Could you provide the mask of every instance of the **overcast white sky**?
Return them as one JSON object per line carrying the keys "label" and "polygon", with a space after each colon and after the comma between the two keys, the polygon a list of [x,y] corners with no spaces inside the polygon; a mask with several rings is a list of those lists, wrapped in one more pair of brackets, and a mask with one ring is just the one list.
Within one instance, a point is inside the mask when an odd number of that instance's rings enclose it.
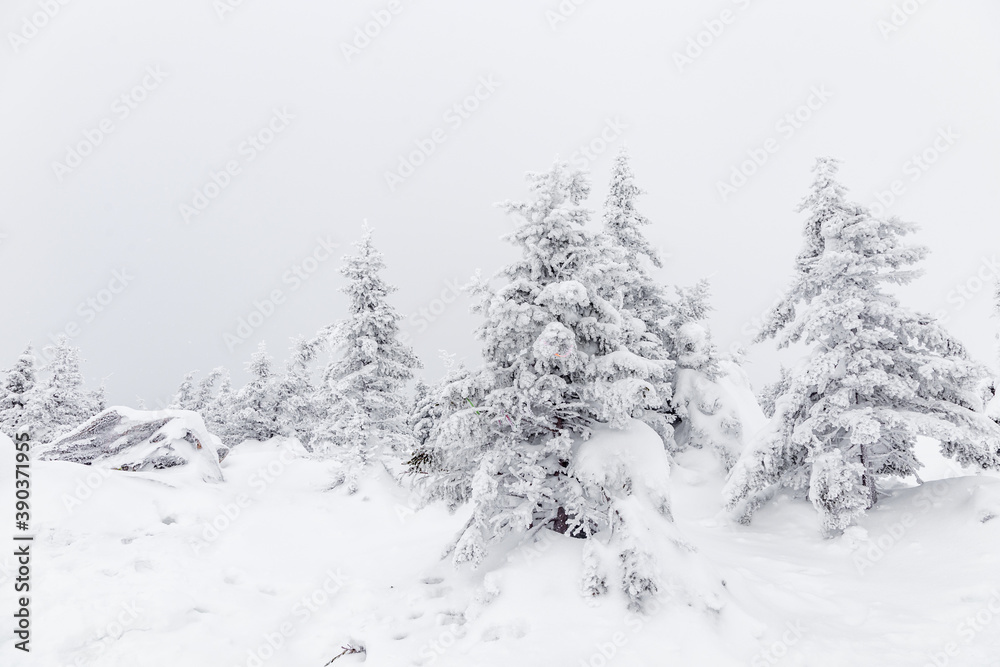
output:
{"label": "overcast white sky", "polygon": [[[525,196],[524,171],[546,169],[556,156],[579,162],[581,146],[611,141],[589,164],[595,182],[590,204],[600,209],[614,152],[627,142],[638,180],[649,192],[640,204],[654,223],[648,235],[670,255],[663,281],[688,284],[710,275],[714,294],[713,333],[721,346],[748,341],[751,325],[785,285],[800,242],[802,216],[794,210],[808,189],[814,157],[829,154],[845,160],[841,175],[853,198],[866,204],[899,180],[890,212],[922,225],[916,241],[932,247],[924,278],[903,294],[907,304],[947,316],[947,324],[982,360],[993,363],[995,320],[989,318],[991,299],[976,273],[993,280],[1000,239],[997,210],[1000,97],[1000,6],[987,0],[948,2],[741,0],[734,2],[587,0],[558,23],[559,0],[326,2],[245,0],[228,12],[209,0],[94,0],[73,2],[12,0],[0,4],[0,245],[0,366],[8,367],[28,341],[40,345],[69,325],[84,354],[90,383],[106,379],[111,403],[166,400],[186,371],[224,365],[237,372],[261,339],[282,359],[290,336],[310,333],[344,315],[338,261],[368,219],[388,265],[387,278],[401,288],[393,297],[430,380],[441,374],[440,347],[475,362],[478,348],[467,298],[435,305],[450,280],[463,281],[478,268],[490,275],[514,255],[498,238],[513,226],[492,203]],[[440,127],[444,142],[392,192],[384,175]],[[216,198],[186,224],[179,209],[233,160],[236,172]],[[725,202],[716,185],[770,139],[773,153]],[[276,289],[284,301],[233,351],[223,339]],[[751,350],[749,372],[757,385],[778,375],[770,345]],[[334,258],[312,264],[308,280],[297,283],[291,270],[318,251],[319,236],[341,245]],[[380,11],[387,25],[349,60],[342,49],[371,18]],[[63,170],[69,148],[102,136],[73,169]],[[481,99],[466,119],[446,112],[478,88]],[[702,52],[679,67],[677,58],[701,32]],[[243,142],[272,124],[272,141],[258,150]],[[782,122],[821,89],[798,126]],[[922,170],[910,160],[925,152],[935,161]],[[433,323],[421,324],[420,308],[437,310]],[[87,299],[105,299],[100,313],[84,305]]]}

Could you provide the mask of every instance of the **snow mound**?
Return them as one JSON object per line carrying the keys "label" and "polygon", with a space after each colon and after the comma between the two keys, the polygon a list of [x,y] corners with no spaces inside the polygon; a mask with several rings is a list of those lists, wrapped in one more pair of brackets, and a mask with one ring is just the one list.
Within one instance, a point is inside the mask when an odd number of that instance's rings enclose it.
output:
{"label": "snow mound", "polygon": [[608,529],[600,530],[584,544],[584,592],[596,596],[608,591],[616,580],[627,597],[631,611],[646,610],[660,598],[683,603],[712,615],[720,613],[724,606],[725,591],[712,567],[681,534],[674,521],[670,506],[670,468],[667,453],[658,434],[643,422],[632,420],[627,431],[597,425],[590,439],[577,445],[571,473],[583,485],[586,496],[592,499],[606,498]]}
{"label": "snow mound", "polygon": [[576,451],[573,470],[574,476],[586,486],[599,486],[606,490],[617,490],[616,495],[622,497],[633,495],[671,521],[668,489],[670,466],[661,438],[649,426],[632,419],[630,430],[624,432],[595,425],[592,438],[579,444]]}
{"label": "snow mound", "polygon": [[714,451],[727,469],[731,468],[753,436],[765,426],[768,421],[761,410],[745,373],[738,363],[728,360],[719,360],[719,367],[722,372],[720,376],[713,379],[701,371],[689,368],[682,368],[677,370],[674,403],[682,420],[676,425],[674,436],[679,449],[696,448],[708,448]]}
{"label": "snow mound", "polygon": [[219,438],[209,433],[200,414],[184,410],[141,411],[123,407],[112,407],[98,414],[69,433],[49,444],[39,448],[38,460],[58,460],[130,471],[143,471],[181,468],[192,477],[200,477],[203,481],[222,482],[223,477],[219,462],[219,450],[223,448]]}

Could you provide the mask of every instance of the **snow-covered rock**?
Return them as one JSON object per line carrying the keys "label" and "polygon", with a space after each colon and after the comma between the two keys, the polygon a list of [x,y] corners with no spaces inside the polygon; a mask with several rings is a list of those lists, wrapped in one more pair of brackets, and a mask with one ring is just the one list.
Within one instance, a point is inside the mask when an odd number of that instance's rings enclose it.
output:
{"label": "snow-covered rock", "polygon": [[200,414],[185,410],[142,411],[123,407],[112,407],[98,414],[58,440],[39,448],[37,458],[41,460],[60,460],[128,471],[144,471],[183,467],[193,477],[212,482],[221,482],[223,477],[219,463],[222,444],[218,437],[209,433]]}

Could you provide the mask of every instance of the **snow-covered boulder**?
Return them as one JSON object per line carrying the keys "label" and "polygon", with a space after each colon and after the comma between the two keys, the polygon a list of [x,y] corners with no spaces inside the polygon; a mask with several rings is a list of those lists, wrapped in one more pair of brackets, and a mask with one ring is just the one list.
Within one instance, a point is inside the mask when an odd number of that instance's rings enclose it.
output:
{"label": "snow-covered boulder", "polygon": [[182,467],[190,475],[212,483],[224,480],[219,463],[222,444],[218,437],[209,433],[201,416],[196,412],[184,410],[143,411],[120,407],[112,407],[96,415],[69,433],[49,444],[39,448],[37,458],[41,460],[60,460],[130,471],[162,470]]}

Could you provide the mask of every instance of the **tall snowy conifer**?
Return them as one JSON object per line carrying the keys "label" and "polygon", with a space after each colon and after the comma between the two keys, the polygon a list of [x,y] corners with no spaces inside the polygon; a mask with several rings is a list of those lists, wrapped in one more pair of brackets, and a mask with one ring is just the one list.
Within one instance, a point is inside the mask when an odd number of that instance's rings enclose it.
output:
{"label": "tall snowy conifer", "polygon": [[228,449],[239,443],[234,441],[237,436],[233,431],[233,410],[235,398],[230,375],[228,370],[224,368],[219,368],[221,381],[219,388],[215,395],[207,402],[203,409],[203,414],[206,425],[210,432],[220,437]]}
{"label": "tall snowy conifer", "polygon": [[636,416],[654,428],[669,448],[673,448],[671,423],[674,419],[670,402],[672,394],[672,370],[675,364],[671,357],[676,333],[668,328],[676,317],[676,305],[667,298],[665,287],[652,277],[644,262],[660,269],[663,265],[660,256],[645,237],[641,228],[649,225],[650,221],[636,209],[635,199],[646,192],[635,184],[627,152],[623,147],[616,157],[612,170],[609,192],[605,201],[603,233],[599,235],[603,252],[611,261],[603,282],[603,296],[622,310],[624,345],[633,352],[648,359],[663,361],[664,375],[659,379],[651,378],[660,404]]}
{"label": "tall snowy conifer", "polygon": [[314,402],[315,390],[311,378],[310,364],[316,356],[316,344],[300,338],[293,341],[292,352],[283,374],[276,383],[277,412],[278,430],[282,436],[296,438],[307,444],[316,424],[317,415]]}
{"label": "tall snowy conifer", "polygon": [[719,354],[703,321],[711,309],[708,303],[708,282],[703,280],[691,287],[674,287],[675,295],[668,297],[666,288],[652,277],[652,267],[663,267],[658,253],[644,236],[642,229],[651,222],[636,209],[636,198],[645,192],[637,186],[627,153],[623,147],[615,160],[608,194],[604,208],[604,228],[600,236],[604,253],[611,261],[605,278],[603,295],[622,310],[625,345],[628,349],[646,358],[666,361],[671,367],[666,375],[654,385],[662,403],[653,409],[634,414],[657,432],[670,451],[707,445],[716,452],[728,467],[734,461],[735,437],[732,433],[720,434],[701,428],[701,408],[708,404],[702,390],[711,390],[715,381],[722,373]]}
{"label": "tall snowy conifer", "polygon": [[843,529],[877,501],[879,477],[914,475],[920,466],[913,453],[918,434],[940,440],[942,453],[962,463],[988,469],[999,466],[1000,429],[984,415],[976,387],[987,371],[969,358],[964,348],[930,317],[904,309],[885,287],[910,283],[919,273],[910,268],[926,255],[926,248],[903,245],[902,237],[916,229],[912,224],[874,217],[867,208],[845,201],[843,188],[835,179],[838,161],[823,157],[817,161],[812,191],[799,208],[810,213],[805,225],[805,247],[796,260],[796,275],[787,296],[772,312],[760,337],[776,337],[780,348],[800,341],[812,349],[775,400],[772,421],[746,450],[731,474],[725,490],[728,506],[742,509],[744,521],[773,489],[786,488],[806,493],[820,514],[823,531],[830,536]]}
{"label": "tall snowy conifer", "polygon": [[17,429],[24,421],[27,414],[28,404],[33,394],[36,384],[35,358],[30,343],[25,350],[18,358],[13,367],[8,371],[0,388],[0,431],[12,438],[16,436]]}
{"label": "tall snowy conifer", "polygon": [[[485,435],[485,430],[488,426],[486,411],[477,409],[484,393],[477,384],[483,377],[460,364],[456,367],[447,365],[445,378],[433,385],[418,384],[409,421],[414,447],[407,464],[410,472],[417,475],[417,487],[422,493],[424,502],[443,500],[451,511],[471,498],[471,482],[483,450],[478,444]],[[455,414],[471,408],[476,418],[452,418]],[[509,417],[505,414],[496,420],[504,420]]]}
{"label": "tall snowy conifer", "polygon": [[249,439],[265,441],[281,434],[278,422],[278,398],[275,389],[276,378],[273,373],[273,362],[262,341],[248,364],[250,379],[236,394],[233,401],[231,416],[232,423],[228,433],[232,439],[234,445]]}
{"label": "tall snowy conifer", "polygon": [[194,397],[191,410],[206,411],[213,399],[215,390],[215,385],[222,377],[228,377],[228,372],[225,368],[220,366],[214,369],[203,379],[198,383],[197,390]]}
{"label": "tall snowy conifer", "polygon": [[413,370],[422,366],[410,347],[398,340],[400,316],[385,298],[397,289],[386,283],[379,274],[385,267],[382,255],[372,244],[372,230],[365,225],[361,241],[355,244],[356,254],[347,256],[340,272],[350,281],[342,290],[349,298],[349,316],[329,329],[331,347],[340,354],[325,370],[317,397],[320,422],[313,438],[313,446],[345,458],[348,489],[352,492],[357,489],[357,477],[364,465],[382,456],[384,445],[396,450],[410,449],[410,437],[406,422],[408,411],[402,392],[405,383],[413,377]]}
{"label": "tall snowy conifer", "polygon": [[198,371],[192,371],[185,375],[182,382],[173,398],[169,407],[171,409],[177,409],[188,410],[195,409],[194,405],[196,398],[194,383],[194,377]]}
{"label": "tall snowy conifer", "polygon": [[669,361],[644,358],[626,348],[623,318],[617,307],[603,296],[614,259],[601,252],[595,234],[585,228],[592,213],[582,205],[590,187],[582,173],[557,162],[548,172],[527,174],[534,200],[522,203],[506,202],[500,206],[521,220],[515,231],[505,237],[521,250],[522,257],[499,272],[507,282],[496,291],[480,280],[471,290],[481,300],[473,309],[486,317],[476,334],[484,343],[485,368],[462,383],[475,403],[453,413],[441,428],[443,437],[452,437],[450,459],[474,461],[470,490],[474,514],[457,541],[453,560],[478,564],[488,552],[489,544],[509,533],[541,525],[579,536],[588,536],[608,510],[588,503],[580,483],[568,474],[575,439],[588,439],[595,420],[622,429],[635,411],[662,405],[654,387],[669,373]]}

